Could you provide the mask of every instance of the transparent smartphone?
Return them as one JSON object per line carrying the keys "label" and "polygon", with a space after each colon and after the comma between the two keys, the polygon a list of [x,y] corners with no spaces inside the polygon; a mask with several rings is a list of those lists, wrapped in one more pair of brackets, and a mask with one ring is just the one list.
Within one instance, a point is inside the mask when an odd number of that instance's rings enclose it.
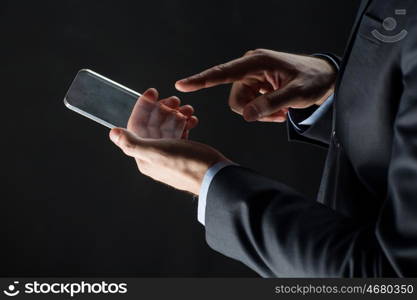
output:
{"label": "transparent smartphone", "polygon": [[119,127],[126,128],[128,120],[135,104],[140,94],[109,79],[93,71],[87,69],[83,69],[78,72],[67,93],[64,99],[65,105],[70,109],[105,126],[109,128]]}

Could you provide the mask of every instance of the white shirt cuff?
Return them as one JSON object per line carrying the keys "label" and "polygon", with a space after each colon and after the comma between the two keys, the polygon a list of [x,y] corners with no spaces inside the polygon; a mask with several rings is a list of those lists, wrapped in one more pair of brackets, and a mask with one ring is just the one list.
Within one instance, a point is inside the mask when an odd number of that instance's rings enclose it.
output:
{"label": "white shirt cuff", "polygon": [[334,100],[334,94],[332,94],[326,99],[324,103],[317,108],[309,117],[302,121],[297,123],[293,119],[290,112],[288,112],[287,117],[288,115],[288,120],[292,125],[298,132],[303,132],[303,129],[300,128],[300,125],[310,126],[314,124],[321,116],[325,114],[327,110],[332,104]]}
{"label": "white shirt cuff", "polygon": [[334,98],[334,94],[332,94],[326,99],[324,103],[317,108],[308,118],[298,124],[299,125],[311,125],[313,124],[327,111],[328,107],[332,105]]}
{"label": "white shirt cuff", "polygon": [[206,203],[209,187],[215,175],[222,169],[228,166],[233,165],[237,165],[229,161],[222,161],[217,163],[207,170],[207,171],[204,176],[202,184],[200,189],[198,201],[198,213],[197,217],[199,222],[203,225],[205,225],[205,219]]}

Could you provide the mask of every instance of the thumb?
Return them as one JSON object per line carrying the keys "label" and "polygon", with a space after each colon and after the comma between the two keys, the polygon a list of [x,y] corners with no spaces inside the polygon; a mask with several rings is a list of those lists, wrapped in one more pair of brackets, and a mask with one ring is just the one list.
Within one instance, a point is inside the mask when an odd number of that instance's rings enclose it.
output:
{"label": "thumb", "polygon": [[271,115],[296,103],[299,97],[297,90],[298,90],[295,85],[287,85],[287,86],[269,93],[264,94],[256,98],[252,101],[245,105],[243,112],[243,116],[246,121],[251,122],[256,121],[263,118]]}
{"label": "thumb", "polygon": [[145,155],[150,146],[148,141],[140,138],[131,132],[125,129],[121,128],[114,128],[110,130],[109,136],[112,142],[116,144],[126,155],[131,156],[137,158],[144,158]]}

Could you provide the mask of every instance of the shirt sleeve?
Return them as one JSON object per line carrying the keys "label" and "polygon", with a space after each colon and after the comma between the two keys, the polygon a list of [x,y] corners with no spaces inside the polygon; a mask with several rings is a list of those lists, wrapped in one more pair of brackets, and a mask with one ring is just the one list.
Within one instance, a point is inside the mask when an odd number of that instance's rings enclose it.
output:
{"label": "shirt sleeve", "polygon": [[304,120],[300,122],[296,122],[292,117],[291,114],[291,110],[288,114],[288,119],[291,123],[292,125],[297,131],[302,132],[303,130],[300,125],[305,126],[310,126],[324,114],[327,110],[329,106],[331,106],[334,100],[334,94],[332,94],[326,99],[324,103],[320,106],[308,117]]}
{"label": "shirt sleeve", "polygon": [[197,217],[199,222],[203,225],[205,225],[205,221],[206,201],[209,187],[214,177],[219,171],[228,166],[235,165],[237,165],[229,161],[222,161],[217,163],[210,168],[208,170],[205,174],[203,180],[200,190],[198,201],[198,215]]}

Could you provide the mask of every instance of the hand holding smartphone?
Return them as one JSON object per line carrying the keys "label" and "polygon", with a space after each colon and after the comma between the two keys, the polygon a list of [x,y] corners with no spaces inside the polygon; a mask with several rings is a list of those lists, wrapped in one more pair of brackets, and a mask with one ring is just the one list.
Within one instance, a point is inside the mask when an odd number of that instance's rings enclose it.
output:
{"label": "hand holding smartphone", "polygon": [[180,100],[176,97],[170,97],[158,101],[158,92],[154,89],[149,89],[142,95],[93,71],[87,69],[83,69],[78,72],[67,93],[64,100],[65,105],[70,109],[109,128],[120,127],[129,129],[139,136],[147,138],[187,138],[189,130],[196,126],[198,121],[193,115],[194,111],[192,107],[188,105],[180,106]]}

